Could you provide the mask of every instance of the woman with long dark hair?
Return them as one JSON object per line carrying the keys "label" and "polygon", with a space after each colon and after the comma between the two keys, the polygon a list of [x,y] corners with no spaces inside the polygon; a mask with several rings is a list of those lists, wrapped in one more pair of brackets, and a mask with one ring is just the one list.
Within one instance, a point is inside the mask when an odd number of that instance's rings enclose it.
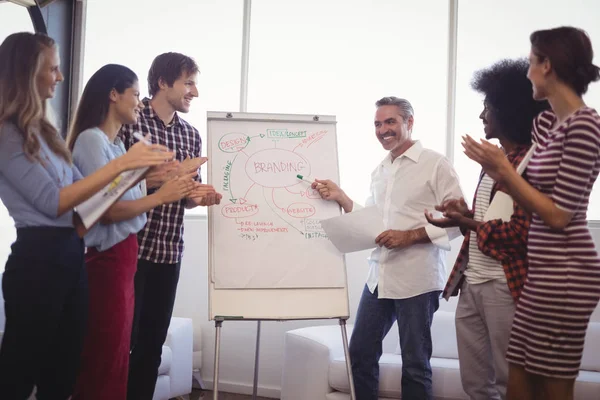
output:
{"label": "woman with long dark hair", "polygon": [[46,101],[54,96],[55,86],[63,80],[56,43],[46,35],[23,32],[8,36],[0,46],[0,156],[0,198],[15,222],[17,237],[7,262],[2,281],[6,315],[6,326],[0,349],[0,399],[26,400],[36,386],[38,399],[67,399],[72,393],[78,368],[86,323],[88,291],[86,271],[84,267],[84,243],[74,229],[74,208],[102,189],[124,171],[163,163],[174,157],[164,146],[137,144],[129,152],[84,179],[71,160],[71,155],[57,130],[46,117]]}
{"label": "woman with long dark hair", "polygon": [[[85,236],[85,243],[88,249],[85,257],[90,295],[88,330],[84,346],[81,368],[73,399],[126,400],[129,351],[134,304],[134,276],[136,271],[138,246],[136,233],[146,224],[146,212],[162,204],[167,204],[184,198],[197,186],[192,178],[196,175],[196,170],[168,181],[153,194],[143,197],[140,187],[136,185],[126,192],[121,198],[106,214],[102,224],[94,226]],[[88,81],[78,107],[67,143],[73,154],[74,163],[86,177],[126,152],[122,142],[117,135],[122,125],[135,123],[143,106],[139,98],[138,78],[133,71],[122,65],[111,64],[101,67]]]}
{"label": "woman with long dark hair", "polygon": [[584,31],[570,26],[533,32],[530,37],[531,45],[528,76],[533,86],[533,98],[539,100],[547,99],[553,110],[543,112],[535,119],[532,134],[533,144],[536,148],[527,169],[528,182],[515,172],[499,149],[488,142],[478,143],[468,136],[464,138],[465,154],[480,163],[485,171],[497,181],[502,183],[516,202],[532,214],[528,243],[528,274],[515,313],[507,354],[509,365],[508,399],[573,399],[574,382],[579,372],[589,318],[600,300],[600,260],[587,225],[586,216],[591,191],[600,171],[600,117],[596,111],[585,104],[582,98],[590,83],[600,78],[600,69],[592,63],[593,53],[590,39]]}

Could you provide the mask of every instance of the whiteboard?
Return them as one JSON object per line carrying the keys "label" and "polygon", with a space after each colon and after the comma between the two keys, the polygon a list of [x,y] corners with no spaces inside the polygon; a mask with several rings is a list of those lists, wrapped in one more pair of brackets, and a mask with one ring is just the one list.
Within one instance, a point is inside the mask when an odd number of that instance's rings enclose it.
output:
{"label": "whiteboard", "polygon": [[231,316],[249,319],[280,319],[344,317],[348,315],[347,281],[344,256],[333,246],[320,226],[319,220],[341,215],[340,207],[336,203],[322,200],[307,182],[297,179],[299,173],[311,180],[315,178],[339,180],[335,116],[327,116],[210,112],[207,114],[208,158],[208,182],[224,195],[221,204],[208,208],[209,236],[209,314],[212,320],[215,316]]}

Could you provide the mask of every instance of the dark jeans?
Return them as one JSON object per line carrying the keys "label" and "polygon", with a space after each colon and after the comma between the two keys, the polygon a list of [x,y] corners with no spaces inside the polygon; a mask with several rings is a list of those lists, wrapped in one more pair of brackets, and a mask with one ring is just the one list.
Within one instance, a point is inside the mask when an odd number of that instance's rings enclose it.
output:
{"label": "dark jeans", "polygon": [[158,264],[143,260],[138,260],[137,271],[135,277],[135,306],[131,342],[131,350],[128,383],[128,400],[152,400],[161,360],[162,347],[165,341],[172,314],[175,299],[181,264]]}
{"label": "dark jeans", "polygon": [[77,376],[87,321],[88,301],[87,277],[84,262],[84,244],[72,228],[35,227],[17,229],[17,236],[3,274],[2,285],[5,302],[6,324],[0,352],[0,399],[26,400],[37,386],[36,398],[40,400],[65,400],[71,396]]}
{"label": "dark jeans", "polygon": [[379,360],[382,354],[382,342],[396,320],[398,324],[400,345],[402,356],[402,377],[401,383],[403,400],[432,400],[432,373],[430,363],[432,344],[430,330],[434,312],[438,310],[440,291],[433,291],[409,298],[396,300],[388,299],[378,299],[378,289],[372,294],[365,284],[360,302],[349,347],[357,400],[378,400]]}

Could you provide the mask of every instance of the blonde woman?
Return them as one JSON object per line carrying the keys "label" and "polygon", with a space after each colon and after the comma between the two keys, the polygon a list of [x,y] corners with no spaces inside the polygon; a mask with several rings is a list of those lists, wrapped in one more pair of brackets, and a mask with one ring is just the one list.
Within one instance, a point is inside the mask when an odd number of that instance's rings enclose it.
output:
{"label": "blonde woman", "polygon": [[17,237],[7,262],[2,282],[5,301],[6,325],[0,349],[0,398],[15,400],[27,399],[36,386],[38,399],[67,399],[71,396],[78,368],[87,316],[87,278],[84,266],[84,243],[73,227],[74,208],[97,192],[126,170],[161,164],[174,156],[162,146],[137,144],[130,151],[84,179],[71,161],[71,155],[57,130],[45,117],[45,102],[53,96],[57,85],[63,80],[56,43],[46,35],[23,32],[9,35],[0,46],[0,166],[0,198],[15,222]]}

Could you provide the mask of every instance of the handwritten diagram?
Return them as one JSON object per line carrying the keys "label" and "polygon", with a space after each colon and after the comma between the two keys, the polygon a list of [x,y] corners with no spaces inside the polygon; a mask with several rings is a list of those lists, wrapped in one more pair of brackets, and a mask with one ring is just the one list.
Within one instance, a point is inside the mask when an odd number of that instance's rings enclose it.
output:
{"label": "handwritten diagram", "polygon": [[311,176],[313,169],[306,150],[318,145],[319,141],[328,135],[328,130],[322,129],[311,132],[306,130],[268,129],[266,131],[250,135],[238,132],[231,132],[224,135],[219,139],[218,146],[219,150],[230,155],[222,171],[222,190],[226,200],[221,207],[222,216],[235,222],[241,238],[248,240],[255,240],[265,234],[285,234],[296,231],[306,239],[328,239],[315,216],[317,211],[315,202],[322,202],[317,192],[311,188],[309,184],[298,179],[296,175]]}
{"label": "handwritten diagram", "polygon": [[209,144],[208,165],[209,182],[224,196],[221,205],[209,207],[209,220],[211,277],[216,289],[317,288],[339,288],[345,285],[345,272],[343,258],[321,228],[321,220],[340,215],[340,208],[336,203],[323,200],[307,183],[296,176],[301,175],[312,182],[315,178],[334,179],[338,176],[336,129],[335,120],[314,122],[311,116],[301,120],[299,116],[259,115],[245,114],[246,119],[235,120],[222,117],[209,120],[208,129]]}

